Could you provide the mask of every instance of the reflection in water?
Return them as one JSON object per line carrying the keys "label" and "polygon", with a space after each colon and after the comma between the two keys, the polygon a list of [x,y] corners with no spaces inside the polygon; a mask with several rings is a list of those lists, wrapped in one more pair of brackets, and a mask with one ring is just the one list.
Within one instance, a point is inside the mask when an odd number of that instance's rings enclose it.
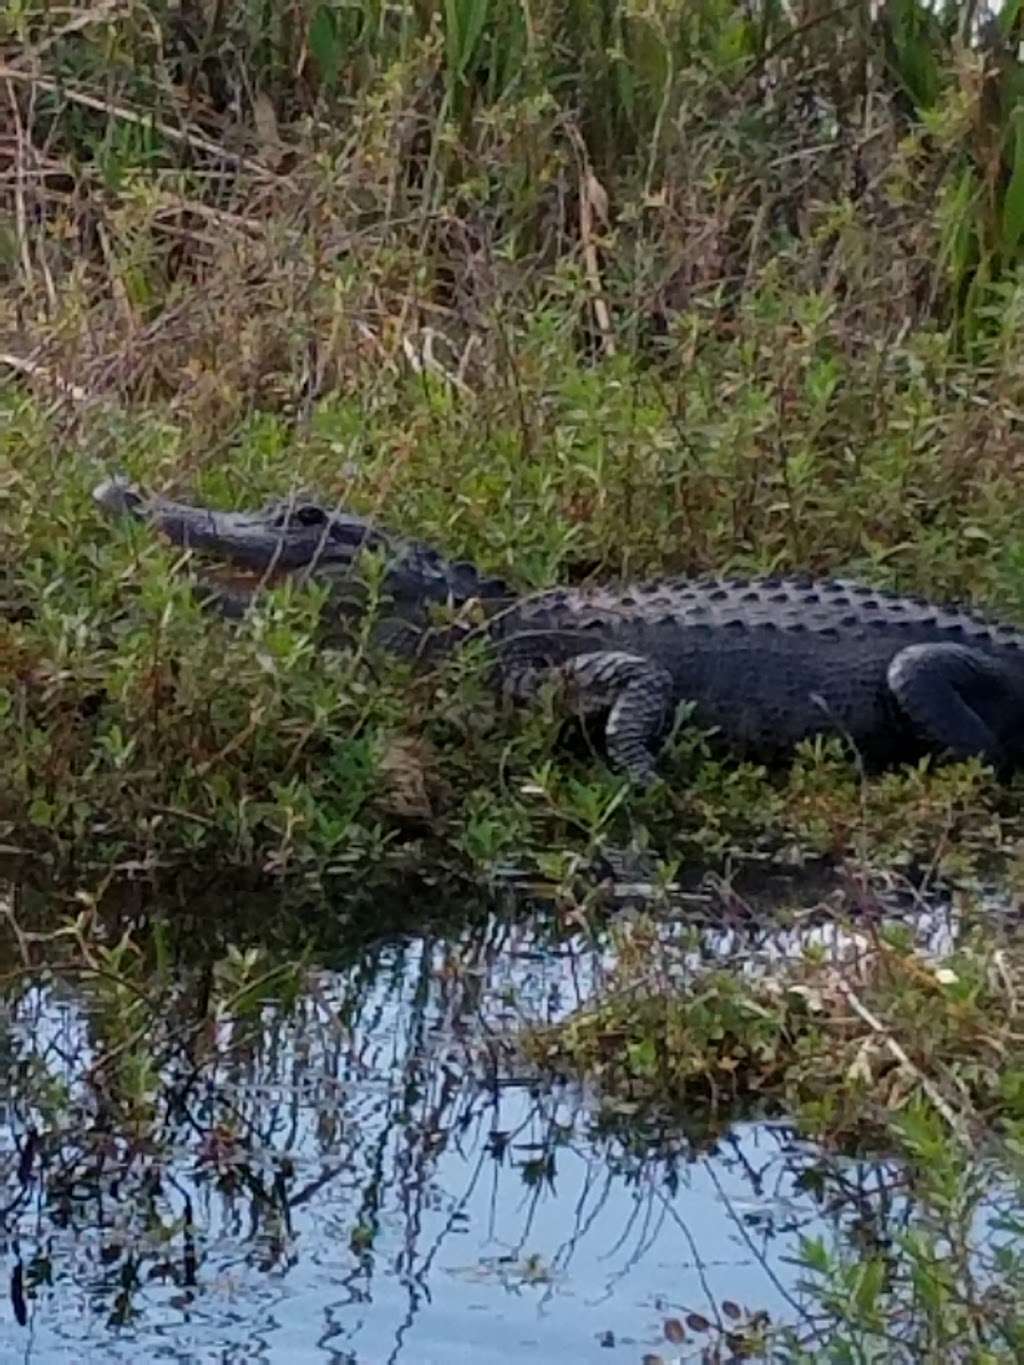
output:
{"label": "reflection in water", "polygon": [[[865,1238],[892,1201],[893,1171],[823,1160],[781,1124],[744,1123],[711,1151],[644,1142],[636,1135],[599,1132],[586,1096],[574,1088],[541,1089],[506,1070],[496,1041],[515,1020],[556,1018],[587,997],[602,966],[598,948],[544,945],[528,923],[497,919],[453,939],[421,938],[378,945],[342,971],[318,971],[288,1016],[267,1009],[260,1028],[228,1024],[175,1059],[158,1079],[171,1096],[160,1144],[107,1133],[95,1088],[86,1084],[92,1026],[79,997],[40,983],[17,999],[0,1043],[6,1094],[0,1143],[5,1190],[3,1228],[13,1295],[0,1330],[0,1358],[295,1360],[385,1362],[637,1361],[665,1345],[665,1321],[697,1312],[716,1325],[724,1299],[799,1325],[803,1315],[792,1262],[800,1235],[858,1223]],[[54,1091],[66,1090],[67,1132],[43,1170],[32,1160],[31,1131],[41,1118],[18,1104],[13,1088],[28,1068],[45,1072]],[[95,1130],[83,1162],[82,1128]]]}

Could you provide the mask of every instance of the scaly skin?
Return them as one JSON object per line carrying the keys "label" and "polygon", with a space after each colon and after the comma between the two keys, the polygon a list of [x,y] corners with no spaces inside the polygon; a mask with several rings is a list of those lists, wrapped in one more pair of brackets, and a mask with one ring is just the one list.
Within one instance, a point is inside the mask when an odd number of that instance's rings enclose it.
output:
{"label": "scaly skin", "polygon": [[[569,705],[582,714],[604,713],[609,761],[640,783],[652,779],[657,749],[679,702],[694,703],[694,721],[742,754],[772,760],[819,733],[843,735],[870,766],[894,763],[929,753],[964,758],[977,754],[1004,774],[1024,762],[1024,633],[960,607],[943,607],[840,579],[666,579],[634,585],[551,590],[516,598],[502,581],[483,577],[469,564],[451,564],[432,548],[398,538],[349,513],[331,511],[309,499],[275,503],[257,513],[218,513],[145,495],[118,479],[98,487],[93,497],[106,511],[142,517],[172,541],[265,574],[314,575],[331,583],[342,615],[366,601],[355,566],[365,548],[385,556],[383,584],[393,615],[380,634],[385,643],[408,652],[436,654],[481,631],[494,647],[497,683],[512,696],[526,699],[551,677],[561,682]],[[445,601],[458,608],[478,600],[487,618],[482,626],[432,627],[428,607]]]}

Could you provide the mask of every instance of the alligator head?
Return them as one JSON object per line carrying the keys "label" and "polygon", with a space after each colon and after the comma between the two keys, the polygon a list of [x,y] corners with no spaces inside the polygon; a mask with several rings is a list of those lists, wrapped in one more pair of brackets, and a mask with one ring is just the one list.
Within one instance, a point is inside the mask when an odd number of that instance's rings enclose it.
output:
{"label": "alligator head", "polygon": [[217,511],[148,494],[121,477],[113,477],[94,488],[93,499],[106,513],[134,517],[152,526],[175,546],[191,549],[272,581],[280,577],[313,578],[344,590],[350,587],[359,592],[358,561],[366,551],[382,556],[385,565],[380,591],[397,605],[425,605],[432,602],[460,605],[474,599],[503,600],[513,595],[503,580],[482,576],[470,562],[452,562],[428,545],[395,536],[357,515],[326,506],[303,494],[276,501],[256,511],[235,512]]}

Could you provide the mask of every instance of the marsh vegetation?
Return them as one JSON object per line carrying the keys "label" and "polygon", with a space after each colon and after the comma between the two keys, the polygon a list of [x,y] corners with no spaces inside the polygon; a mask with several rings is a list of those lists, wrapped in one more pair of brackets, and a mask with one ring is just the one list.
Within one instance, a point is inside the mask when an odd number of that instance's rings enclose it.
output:
{"label": "marsh vegetation", "polygon": [[[178,4],[141,0],[62,7],[20,0],[0,12],[0,839],[9,866],[2,921],[4,1141],[12,1305],[4,1349],[87,1334],[98,1359],[153,1345],[246,1360],[304,1345],[330,1359],[429,1358],[431,1333],[485,1348],[453,1284],[486,1279],[490,1306],[540,1304],[508,1351],[612,1359],[1019,1360],[1021,1349],[1020,781],[1001,786],[977,763],[866,776],[839,744],[804,748],[784,772],[724,759],[681,722],[651,792],[628,791],[545,705],[506,715],[467,656],[419,677],[366,645],[317,648],[317,590],[270,592],[247,620],[229,626],[199,608],[190,563],[144,531],[103,522],[88,494],[111,471],[217,506],[247,506],[304,486],[526,587],[661,572],[837,571],[938,598],[967,598],[1024,620],[1023,160],[1019,5],[794,5],[625,0]],[[589,1228],[589,1195],[558,1183],[562,1166],[609,1184],[630,1271],[578,1271],[557,1238],[512,1228],[519,1195]],[[700,1214],[706,1238],[745,1236],[746,1269],[723,1275],[678,1212],[700,1182],[725,1223]],[[420,1233],[434,1215],[438,1248],[463,1225],[498,1242],[443,1272]],[[488,1208],[450,1193],[470,1158],[507,1179]],[[644,1249],[687,1269],[684,1286],[630,1282]],[[594,1317],[543,1313],[598,1286],[609,1295]],[[427,1337],[385,1337],[399,1291]],[[787,1173],[772,1203],[754,1152]],[[271,1298],[258,1336],[236,1324]],[[938,945],[920,926],[941,911],[948,932]],[[789,948],[765,954],[762,938],[783,926]]]}

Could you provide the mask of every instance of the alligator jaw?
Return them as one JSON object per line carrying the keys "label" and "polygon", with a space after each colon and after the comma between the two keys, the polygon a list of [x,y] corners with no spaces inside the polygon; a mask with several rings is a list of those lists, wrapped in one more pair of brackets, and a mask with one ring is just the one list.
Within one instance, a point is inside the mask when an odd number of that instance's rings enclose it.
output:
{"label": "alligator jaw", "polygon": [[264,573],[322,568],[347,569],[363,549],[383,548],[387,540],[365,520],[349,513],[327,512],[317,504],[301,499],[283,500],[256,512],[220,512],[147,494],[119,475],[100,483],[92,492],[94,502],[109,515],[131,516],[152,526],[176,546],[208,553],[238,566]]}

